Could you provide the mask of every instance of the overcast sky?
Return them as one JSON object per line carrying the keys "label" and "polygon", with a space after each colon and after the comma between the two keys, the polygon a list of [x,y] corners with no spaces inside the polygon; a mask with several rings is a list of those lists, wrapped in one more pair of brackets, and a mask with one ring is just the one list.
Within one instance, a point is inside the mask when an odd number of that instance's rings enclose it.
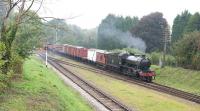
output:
{"label": "overcast sky", "polygon": [[[48,16],[62,18],[66,19],[66,22],[72,24],[78,25],[82,28],[88,29],[97,27],[101,22],[102,18],[103,19],[110,13],[118,15],[129,16],[137,16],[140,18],[145,15],[149,14],[149,13],[158,11],[163,13],[165,18],[166,18],[170,25],[172,25],[174,17],[178,14],[187,9],[188,11],[192,13],[196,12],[200,12],[200,0],[51,0],[53,1],[45,0],[47,1],[43,4],[43,8],[40,10],[39,15],[42,16]],[[71,17],[76,17],[73,19],[67,19]]]}

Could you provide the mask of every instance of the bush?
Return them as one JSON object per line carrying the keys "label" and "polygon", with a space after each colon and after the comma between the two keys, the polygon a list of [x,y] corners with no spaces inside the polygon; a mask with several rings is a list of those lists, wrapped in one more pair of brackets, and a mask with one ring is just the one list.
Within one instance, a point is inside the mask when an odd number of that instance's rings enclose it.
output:
{"label": "bush", "polygon": [[23,70],[23,62],[24,62],[23,58],[16,54],[13,54],[12,58],[11,69],[14,73],[15,74],[22,74]]}
{"label": "bush", "polygon": [[184,38],[178,41],[178,42],[174,44],[174,53],[176,56],[177,61],[178,59],[178,64],[183,67],[186,68],[195,69],[200,70],[200,62],[199,64],[200,58],[200,32],[196,31],[189,33],[184,35],[183,37]]}
{"label": "bush", "polygon": [[[3,90],[6,89],[9,85],[10,87],[11,80],[11,76],[12,78],[13,72],[11,71],[9,72],[5,75],[5,74],[0,73],[0,92],[1,92],[5,91]],[[0,93],[0,94],[1,94],[2,93]]]}
{"label": "bush", "polygon": [[[153,52],[147,55],[150,59],[152,64],[156,65],[160,65],[159,64],[160,59],[163,59],[163,57],[162,53],[157,52]],[[170,66],[176,66],[176,62],[177,64],[175,57],[174,57],[171,55],[166,55],[165,58],[165,65]]]}

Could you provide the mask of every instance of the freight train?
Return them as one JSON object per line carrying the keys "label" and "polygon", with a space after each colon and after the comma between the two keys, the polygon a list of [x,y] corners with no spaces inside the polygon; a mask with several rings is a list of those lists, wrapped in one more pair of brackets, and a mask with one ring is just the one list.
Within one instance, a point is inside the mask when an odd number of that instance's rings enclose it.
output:
{"label": "freight train", "polygon": [[61,55],[70,57],[81,61],[90,63],[105,69],[108,69],[113,71],[120,72],[120,74],[122,74],[126,75],[130,77],[134,77],[147,82],[152,82],[152,79],[154,79],[156,75],[155,72],[150,70],[151,63],[149,59],[144,55],[140,55],[125,53],[120,53],[108,52],[108,51],[91,48],[87,48],[65,44],[49,44],[48,43],[47,48],[49,51],[52,51]]}

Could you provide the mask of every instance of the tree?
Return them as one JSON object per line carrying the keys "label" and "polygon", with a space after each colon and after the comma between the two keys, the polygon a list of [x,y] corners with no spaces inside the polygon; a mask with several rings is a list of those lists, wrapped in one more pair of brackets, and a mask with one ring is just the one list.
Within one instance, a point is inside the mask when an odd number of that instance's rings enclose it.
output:
{"label": "tree", "polygon": [[[64,19],[59,19],[55,18],[51,20],[44,24],[44,28],[45,30],[46,36],[48,39],[48,43],[49,43],[53,44],[58,43],[58,44],[63,42],[63,39],[62,38],[66,36],[68,35],[66,35],[69,30],[68,31],[68,26],[65,22]],[[70,39],[70,36],[68,36],[68,39]]]}
{"label": "tree", "polygon": [[151,52],[156,51],[160,50],[159,51],[163,49],[163,33],[165,29],[166,25],[167,27],[167,22],[165,18],[163,18],[163,14],[159,12],[154,12],[156,13],[152,13],[146,16],[142,17],[138,24],[131,30],[131,32],[133,36],[137,36],[141,38],[144,40],[147,46],[146,52]]}
{"label": "tree", "polygon": [[[27,22],[23,20],[26,15],[27,17],[27,13],[31,8],[35,2],[39,3],[42,1],[36,0],[4,0],[3,3],[8,4],[8,7],[4,16],[3,15],[3,20],[1,26],[1,36],[0,40],[5,46],[5,53],[3,55],[2,60],[6,62],[4,64],[1,68],[1,70],[3,74],[7,74],[10,71],[9,68],[11,64],[12,58],[12,54],[11,50],[13,43],[14,39],[15,41],[16,36],[19,26],[25,22]],[[15,10],[14,12],[16,13],[12,14],[13,10]],[[29,17],[30,19],[33,17]],[[12,15],[12,19],[11,17]]]}
{"label": "tree", "polygon": [[130,29],[132,29],[139,21],[138,17],[134,17],[132,18],[129,16],[128,16],[124,18],[122,17],[123,16],[119,17],[115,25],[117,29],[119,29],[124,32],[130,31]]}
{"label": "tree", "polygon": [[[42,22],[38,15],[31,11],[27,12],[27,14],[28,15],[29,15],[33,18],[29,20],[24,24],[20,25],[17,33],[16,36],[15,40],[13,42],[12,48],[12,52],[14,52],[19,55],[19,56],[23,58],[27,58],[31,53],[32,55],[32,50],[37,47],[41,47],[42,41],[42,35],[44,35],[43,27],[42,26]],[[29,17],[26,17],[26,19],[29,19]]]}
{"label": "tree", "polygon": [[183,39],[181,39],[176,43],[174,45],[174,54],[175,54],[178,61],[178,64],[182,66],[183,67],[194,69],[198,69],[199,71],[200,67],[200,61],[199,63],[200,59],[200,32],[196,31],[189,33],[184,35]]}
{"label": "tree", "polygon": [[182,37],[183,37],[184,31],[186,27],[191,16],[191,15],[187,10],[183,12],[182,13],[181,15],[177,15],[174,20],[172,28],[172,38],[171,36],[172,40],[172,44],[173,43],[177,41]]}
{"label": "tree", "polygon": [[[48,43],[50,43],[55,44],[53,43],[62,44],[66,44],[77,45],[92,48],[96,47],[96,39],[97,33],[96,29],[84,30],[79,27],[75,25],[70,25],[66,23],[63,19],[53,19],[44,24],[45,33],[47,40],[48,38]],[[57,36],[57,41],[56,38],[56,34]]]}
{"label": "tree", "polygon": [[198,30],[199,32],[200,28],[200,15],[198,12],[196,13],[190,17],[189,21],[188,22],[186,27],[185,28],[184,32],[187,33],[192,32],[196,30]]}
{"label": "tree", "polygon": [[[5,2],[1,1],[0,2],[0,24],[2,24],[3,16],[4,16],[6,12],[7,4]],[[1,26],[0,25],[0,27],[1,27]]]}
{"label": "tree", "polygon": [[125,48],[131,46],[137,46],[132,42],[131,41],[135,40],[131,35],[129,31],[138,23],[138,18],[136,17],[130,18],[132,17],[127,17],[125,18],[121,16],[116,16],[112,14],[109,14],[105,19],[104,18],[98,28],[97,38],[97,42],[98,48],[103,49],[109,49],[107,50],[118,49]]}

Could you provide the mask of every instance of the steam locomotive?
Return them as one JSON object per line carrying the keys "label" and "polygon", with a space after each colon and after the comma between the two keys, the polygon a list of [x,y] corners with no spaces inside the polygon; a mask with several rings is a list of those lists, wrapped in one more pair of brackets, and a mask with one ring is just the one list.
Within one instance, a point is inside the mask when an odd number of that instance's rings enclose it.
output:
{"label": "steam locomotive", "polygon": [[104,50],[94,49],[88,49],[83,47],[70,45],[66,44],[59,44],[61,45],[55,44],[49,44],[47,47],[48,50],[55,52],[61,55],[70,57],[75,59],[93,64],[102,68],[111,70],[119,72],[130,77],[135,77],[147,82],[152,82],[152,79],[154,79],[156,75],[155,76],[155,72],[150,70],[151,63],[149,59],[144,55],[131,54],[127,53],[117,53],[109,52]]}

